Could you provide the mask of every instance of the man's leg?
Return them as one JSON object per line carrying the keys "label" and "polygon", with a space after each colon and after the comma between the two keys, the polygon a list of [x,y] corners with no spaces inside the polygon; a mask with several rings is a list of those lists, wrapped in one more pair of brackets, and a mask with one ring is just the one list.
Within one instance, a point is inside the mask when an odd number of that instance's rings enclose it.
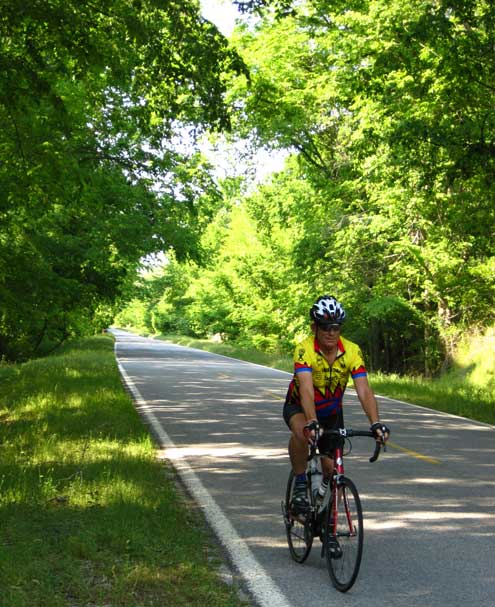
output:
{"label": "man's leg", "polygon": [[301,514],[306,513],[309,508],[309,501],[307,495],[307,481],[306,472],[308,452],[308,443],[307,439],[304,435],[304,427],[307,421],[303,413],[296,413],[290,417],[290,425],[292,433],[289,442],[289,453],[292,467],[295,477],[294,489],[291,506],[294,512]]}
{"label": "man's leg", "polygon": [[321,458],[322,469],[323,475],[325,478],[329,478],[332,476],[334,467],[334,459],[326,456]]}
{"label": "man's leg", "polygon": [[289,442],[289,453],[292,466],[295,476],[305,473],[307,465],[308,449],[308,441],[304,434],[304,427],[306,424],[306,420],[305,415],[301,413],[296,413],[290,419],[290,425],[292,433]]}

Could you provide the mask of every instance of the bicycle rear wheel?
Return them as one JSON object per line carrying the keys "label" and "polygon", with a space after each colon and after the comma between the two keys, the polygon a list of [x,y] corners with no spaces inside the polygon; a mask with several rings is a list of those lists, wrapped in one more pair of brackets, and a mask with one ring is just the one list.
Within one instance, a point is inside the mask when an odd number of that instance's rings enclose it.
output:
{"label": "bicycle rear wheel", "polygon": [[313,539],[311,513],[309,512],[305,515],[296,515],[292,513],[290,508],[294,486],[295,478],[291,470],[288,481],[286,493],[286,498],[284,506],[284,519],[286,530],[288,544],[291,556],[297,563],[303,563],[307,558],[311,550]]}
{"label": "bicycle rear wheel", "polygon": [[363,517],[361,504],[357,488],[350,479],[343,477],[340,482],[337,494],[337,522],[334,526],[332,508],[329,509],[325,526],[324,539],[324,547],[328,571],[334,587],[341,592],[346,592],[353,586],[359,571],[363,548]]}

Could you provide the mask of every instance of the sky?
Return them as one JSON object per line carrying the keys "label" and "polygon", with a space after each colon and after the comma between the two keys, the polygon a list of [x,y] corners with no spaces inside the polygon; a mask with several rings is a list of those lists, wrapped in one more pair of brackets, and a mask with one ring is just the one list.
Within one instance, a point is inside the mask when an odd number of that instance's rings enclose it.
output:
{"label": "sky", "polygon": [[231,34],[235,24],[235,21],[240,15],[236,8],[230,0],[200,0],[203,16],[210,21],[214,23],[223,34],[227,36]]}
{"label": "sky", "polygon": [[[216,165],[218,176],[224,177],[228,175],[245,174],[247,167],[240,158],[243,154],[245,144],[241,141],[232,146],[218,144],[218,149],[214,152],[206,142],[203,149],[211,161]],[[203,17],[214,23],[225,36],[229,36],[233,31],[236,19],[243,17],[230,0],[200,0]],[[287,153],[282,151],[278,152],[259,149],[253,162],[255,166],[250,166],[254,172],[251,177],[253,185],[262,181],[273,172],[282,170]]]}

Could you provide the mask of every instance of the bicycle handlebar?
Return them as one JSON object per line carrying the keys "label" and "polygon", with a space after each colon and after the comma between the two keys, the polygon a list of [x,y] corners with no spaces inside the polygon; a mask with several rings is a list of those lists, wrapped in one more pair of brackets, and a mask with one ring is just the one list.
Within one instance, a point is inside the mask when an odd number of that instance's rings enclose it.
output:
{"label": "bicycle handlebar", "polygon": [[[382,441],[377,440],[373,432],[369,431],[365,431],[355,430],[348,428],[341,428],[337,429],[320,429],[320,436],[329,435],[344,438],[357,437],[355,436],[369,437],[374,438],[376,442],[374,452],[372,456],[368,459],[372,463],[378,460],[382,446],[386,451],[386,443]],[[313,446],[312,449],[317,447]]]}

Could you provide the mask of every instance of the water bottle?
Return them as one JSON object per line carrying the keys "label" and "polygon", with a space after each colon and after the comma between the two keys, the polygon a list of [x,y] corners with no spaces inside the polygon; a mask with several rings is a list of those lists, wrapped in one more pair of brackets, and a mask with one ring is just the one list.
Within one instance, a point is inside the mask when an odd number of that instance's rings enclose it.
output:
{"label": "water bottle", "polygon": [[311,489],[313,497],[313,502],[316,503],[317,498],[319,489],[322,482],[322,474],[318,466],[317,462],[313,459],[310,466],[311,480]]}

